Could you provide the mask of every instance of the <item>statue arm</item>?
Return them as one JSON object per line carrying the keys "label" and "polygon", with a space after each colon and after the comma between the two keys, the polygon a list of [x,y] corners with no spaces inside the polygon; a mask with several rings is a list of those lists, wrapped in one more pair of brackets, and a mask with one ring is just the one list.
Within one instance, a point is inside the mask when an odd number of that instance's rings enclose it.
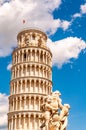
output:
{"label": "statue arm", "polygon": [[63,109],[62,100],[60,98],[58,102],[59,102],[59,108],[62,110]]}
{"label": "statue arm", "polygon": [[61,120],[64,121],[61,126],[61,130],[65,130],[66,126],[67,128],[68,121],[66,115],[64,119],[65,120]]}

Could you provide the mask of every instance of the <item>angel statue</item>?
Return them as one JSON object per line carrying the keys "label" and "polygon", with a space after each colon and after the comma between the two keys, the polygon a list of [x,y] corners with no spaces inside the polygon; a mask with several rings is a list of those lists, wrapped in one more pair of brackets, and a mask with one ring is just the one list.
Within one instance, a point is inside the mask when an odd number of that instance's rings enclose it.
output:
{"label": "angel statue", "polygon": [[61,95],[62,94],[58,91],[54,91],[56,92],[52,92],[50,96],[49,94],[45,99],[45,101],[41,106],[42,115],[41,116],[42,123],[40,127],[41,128],[46,127],[46,130],[66,130],[68,120],[67,119],[69,112],[70,106],[71,105],[67,104],[62,105],[62,101],[60,97]]}

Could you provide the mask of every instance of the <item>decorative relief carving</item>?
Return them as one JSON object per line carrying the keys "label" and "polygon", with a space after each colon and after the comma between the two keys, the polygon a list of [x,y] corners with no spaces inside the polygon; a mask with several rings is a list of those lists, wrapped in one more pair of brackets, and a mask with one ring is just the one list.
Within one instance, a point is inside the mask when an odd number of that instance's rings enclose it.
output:
{"label": "decorative relief carving", "polygon": [[71,105],[67,104],[62,105],[62,100],[60,99],[60,95],[61,95],[59,91],[56,91],[54,92],[50,95],[45,98],[45,104],[44,102],[41,106],[41,111],[44,113],[41,115],[42,125],[41,124],[40,128],[46,127],[47,130],[66,130],[67,123],[67,119],[69,112],[70,106]]}

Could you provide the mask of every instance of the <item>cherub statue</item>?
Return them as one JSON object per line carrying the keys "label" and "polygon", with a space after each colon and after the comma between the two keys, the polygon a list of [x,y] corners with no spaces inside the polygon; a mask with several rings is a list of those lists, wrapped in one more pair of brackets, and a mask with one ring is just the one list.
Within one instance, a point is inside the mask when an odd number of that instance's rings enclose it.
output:
{"label": "cherub statue", "polygon": [[48,96],[45,98],[45,102],[46,103],[42,104],[41,109],[43,113],[42,116],[42,118],[41,118],[43,121],[42,125],[40,127],[42,128],[46,126],[46,129],[49,130],[65,130],[65,129],[67,125],[67,120],[68,112],[70,107],[69,104],[66,104],[62,105],[62,100],[60,98],[61,93],[58,91],[54,91],[56,92],[50,93],[52,94]]}

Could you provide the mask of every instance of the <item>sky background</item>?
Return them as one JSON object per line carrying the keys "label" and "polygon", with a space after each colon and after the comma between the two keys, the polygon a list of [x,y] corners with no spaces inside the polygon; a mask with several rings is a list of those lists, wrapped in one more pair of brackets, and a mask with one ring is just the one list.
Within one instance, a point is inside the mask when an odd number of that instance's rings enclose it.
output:
{"label": "sky background", "polygon": [[[67,130],[86,130],[86,0],[24,0],[0,0],[0,130],[7,130],[7,116],[6,116],[8,109],[7,110],[8,102],[8,97],[10,90],[10,86],[9,86],[11,75],[11,70],[10,72],[12,58],[11,57],[12,52],[15,47],[17,46],[17,42],[16,37],[18,33],[19,32],[25,28],[33,27],[34,28],[39,28],[43,30],[48,36],[47,46],[50,48],[53,55],[53,60],[52,58],[53,65],[52,69],[53,73],[52,77],[53,83],[53,91],[58,90],[62,93],[61,97],[63,104],[65,103],[69,103],[71,107],[69,114],[69,121],[68,125]],[[25,22],[23,25],[23,20],[25,20]]]}

